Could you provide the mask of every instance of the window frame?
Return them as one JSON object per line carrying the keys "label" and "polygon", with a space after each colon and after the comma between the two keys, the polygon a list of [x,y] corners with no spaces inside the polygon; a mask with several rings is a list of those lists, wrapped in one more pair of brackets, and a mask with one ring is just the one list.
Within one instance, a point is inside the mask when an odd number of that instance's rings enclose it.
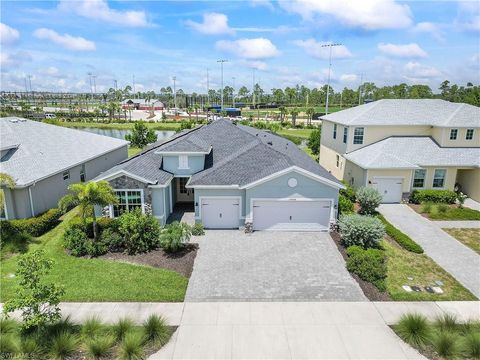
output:
{"label": "window frame", "polygon": [[340,156],[338,153],[336,156],[336,167],[339,168],[340,168],[341,165]]}
{"label": "window frame", "polygon": [[348,127],[344,127],[343,136],[343,143],[347,144],[348,138]]}
{"label": "window frame", "polygon": [[[454,128],[450,129],[449,141],[450,140],[457,140],[458,136],[458,128]],[[451,136],[454,135],[454,137]]]}
{"label": "window frame", "polygon": [[180,155],[178,156],[178,160],[179,166],[178,164],[178,169],[185,170],[185,169],[189,169],[189,166],[188,155]]}
{"label": "window frame", "polygon": [[[125,204],[118,204],[121,205],[125,205],[128,212],[129,210],[130,212],[129,206],[134,206],[139,204],[129,204],[128,201],[128,192],[140,192],[140,196],[141,202],[140,206],[142,213],[146,213],[145,212],[144,189],[112,189],[116,196],[117,196],[117,192],[123,192],[125,196],[126,202]],[[111,204],[109,206],[109,214],[111,218],[115,218],[119,216],[115,216],[114,211],[114,207],[117,205]]]}
{"label": "window frame", "polygon": [[[439,169],[434,169],[434,172],[432,180],[432,188],[437,189],[442,189],[445,187],[445,183],[447,175],[447,169],[443,168],[437,168]],[[437,179],[436,175],[437,171],[443,171],[442,186],[435,186],[435,180],[437,180]]]}
{"label": "window frame", "polygon": [[65,181],[70,179],[70,171],[68,170],[64,171],[63,170],[62,177],[64,181]]}
{"label": "window frame", "polygon": [[[465,140],[468,140],[469,141],[474,139],[474,135],[475,129],[471,128],[467,128],[469,129],[466,129]],[[469,131],[471,136],[469,139]]]}
{"label": "window frame", "polygon": [[[356,127],[354,128],[353,143],[355,145],[362,145],[364,141],[365,129],[364,127]],[[361,135],[357,134],[357,130],[361,130]],[[358,140],[359,137],[361,139],[359,143]]]}
{"label": "window frame", "polygon": [[337,137],[337,124],[334,124],[333,129],[333,139],[336,139]]}
{"label": "window frame", "polygon": [[86,182],[86,174],[85,167],[83,164],[80,170],[80,182]]}
{"label": "window frame", "polygon": [[[413,171],[412,184],[412,188],[415,189],[421,189],[425,188],[427,171],[426,169],[416,169]],[[419,171],[423,172],[423,178],[422,186],[415,186],[416,175],[417,171]]]}

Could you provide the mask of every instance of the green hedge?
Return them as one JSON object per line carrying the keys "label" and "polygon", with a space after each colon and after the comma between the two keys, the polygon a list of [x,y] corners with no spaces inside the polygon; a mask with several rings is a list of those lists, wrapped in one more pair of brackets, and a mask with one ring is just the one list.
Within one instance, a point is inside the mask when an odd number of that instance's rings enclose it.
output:
{"label": "green hedge", "polygon": [[56,208],[53,208],[37,216],[25,219],[20,219],[10,220],[6,221],[17,231],[23,233],[36,237],[40,236],[55,227],[59,223],[59,219],[62,214],[60,210]]}
{"label": "green hedge", "polygon": [[411,252],[420,254],[424,252],[423,248],[408,236],[396,228],[390,223],[381,215],[376,216],[380,219],[385,226],[386,233],[397,242],[400,246],[406,250]]}
{"label": "green hedge", "polygon": [[384,251],[379,249],[373,249],[371,248],[366,250],[358,246],[349,246],[346,251],[348,256],[348,258],[346,262],[348,271],[352,273],[357,274],[360,278],[373,284],[381,291],[385,291],[386,287],[385,280],[387,276],[387,257]]}
{"label": "green hedge", "polygon": [[410,196],[410,202],[417,204],[419,204],[423,202],[442,203],[454,204],[457,198],[457,194],[453,191],[449,190],[413,190]]}
{"label": "green hedge", "polygon": [[354,204],[350,199],[345,196],[341,194],[340,193],[338,202],[339,214],[349,214],[354,212]]}

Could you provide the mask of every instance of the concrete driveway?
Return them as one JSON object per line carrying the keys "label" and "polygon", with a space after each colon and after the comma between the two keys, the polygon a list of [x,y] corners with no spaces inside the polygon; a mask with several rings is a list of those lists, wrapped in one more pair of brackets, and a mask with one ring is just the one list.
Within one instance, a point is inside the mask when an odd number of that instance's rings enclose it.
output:
{"label": "concrete driveway", "polygon": [[186,294],[186,301],[271,301],[275,300],[292,301],[367,301],[359,286],[346,270],[344,261],[329,234],[325,233],[287,232],[256,232],[252,234],[245,234],[240,231],[218,231],[209,230],[205,236],[193,238],[200,246]]}

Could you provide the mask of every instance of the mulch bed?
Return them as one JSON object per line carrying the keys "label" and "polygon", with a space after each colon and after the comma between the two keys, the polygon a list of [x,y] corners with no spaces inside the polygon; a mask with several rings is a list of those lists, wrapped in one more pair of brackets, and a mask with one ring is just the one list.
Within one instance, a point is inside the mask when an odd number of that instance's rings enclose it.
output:
{"label": "mulch bed", "polygon": [[98,257],[103,259],[140,264],[175,271],[190,279],[193,268],[194,261],[199,247],[198,244],[187,244],[184,249],[176,253],[169,253],[161,249],[154,250],[144,254],[130,255],[119,252],[112,252]]}
{"label": "mulch bed", "polygon": [[[353,273],[349,273],[357,282],[361,288],[366,297],[371,301],[393,301],[387,292],[381,292],[377,287],[370,283],[362,279],[357,275]],[[340,253],[346,262],[348,257],[346,253],[346,249],[344,247],[341,243],[340,233],[333,231],[330,234],[336,245]]]}

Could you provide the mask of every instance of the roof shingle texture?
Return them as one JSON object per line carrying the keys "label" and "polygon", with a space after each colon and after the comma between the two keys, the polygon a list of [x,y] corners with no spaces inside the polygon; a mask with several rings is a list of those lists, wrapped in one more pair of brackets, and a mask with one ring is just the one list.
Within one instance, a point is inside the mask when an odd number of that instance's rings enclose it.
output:
{"label": "roof shingle texture", "polygon": [[9,118],[0,118],[0,142],[2,147],[14,144],[19,144],[18,148],[9,152],[0,163],[0,172],[9,174],[19,187],[28,185],[34,182],[95,158],[101,155],[127,145],[127,141],[94,134],[83,131],[57,126],[35,121],[11,117]]}
{"label": "roof shingle texture", "polygon": [[442,127],[480,127],[480,108],[475,106],[463,103],[454,103],[439,99],[383,99],[369,103],[326,115],[320,118],[346,125],[363,125],[367,126],[372,125],[388,126],[413,125],[422,125]]}

